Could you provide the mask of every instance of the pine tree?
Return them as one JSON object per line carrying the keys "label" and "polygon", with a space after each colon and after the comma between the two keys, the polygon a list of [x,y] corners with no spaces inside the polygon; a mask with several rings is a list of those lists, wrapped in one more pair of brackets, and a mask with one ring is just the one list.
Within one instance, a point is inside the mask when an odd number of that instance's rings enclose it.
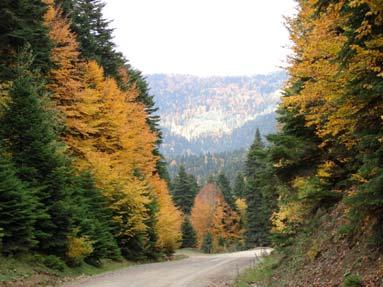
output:
{"label": "pine tree", "polygon": [[72,181],[72,176],[68,161],[63,152],[65,147],[58,142],[54,127],[54,119],[46,108],[47,99],[42,88],[41,80],[31,72],[31,54],[24,50],[20,55],[16,69],[17,78],[13,82],[9,94],[11,99],[0,121],[1,128],[0,133],[1,138],[4,143],[4,147],[10,154],[16,169],[17,176],[32,188],[37,190],[36,194],[41,205],[36,212],[37,220],[35,226],[35,235],[39,243],[39,249],[55,254],[64,255],[66,250],[67,239],[72,227],[71,203],[70,196],[73,190]]}
{"label": "pine tree", "polygon": [[188,174],[188,178],[190,193],[194,195],[193,201],[200,188],[197,181],[195,176],[192,174]]}
{"label": "pine tree", "polygon": [[173,198],[176,205],[186,214],[190,213],[197,190],[196,189],[196,185],[195,178],[187,174],[184,167],[185,166],[181,166],[179,170],[178,174],[174,181],[173,186]]}
{"label": "pine tree", "polygon": [[100,0],[60,0],[57,2],[61,3],[65,13],[71,20],[71,27],[73,31],[77,36],[78,41],[80,45],[80,51],[83,59],[94,60],[104,69],[106,75],[114,77],[117,80],[119,80],[119,69],[125,65],[126,61],[122,55],[122,54],[116,51],[112,33],[114,31],[109,26],[109,21],[104,18],[102,13],[105,3]]}
{"label": "pine tree", "polygon": [[152,260],[156,260],[160,258],[162,254],[162,249],[158,245],[158,236],[159,238],[158,230],[156,229],[158,222],[158,215],[160,208],[158,200],[156,197],[152,197],[150,202],[147,206],[148,214],[148,218],[145,223],[147,227],[147,242],[145,248],[145,254],[146,258],[148,258]]}
{"label": "pine tree", "polygon": [[[382,50],[383,44],[382,18],[383,10],[381,3],[366,1],[360,1],[353,5],[348,3],[343,5],[342,16],[346,16],[347,29],[344,33],[347,39],[340,54],[340,65],[352,80],[345,86],[345,90],[340,99],[340,106],[337,115],[332,122],[336,122],[339,117],[344,117],[348,126],[343,126],[344,132],[347,136],[343,136],[344,141],[350,139],[356,145],[351,149],[348,145],[352,159],[356,156],[358,165],[356,173],[352,168],[350,172],[352,178],[357,178],[358,192],[346,200],[352,207],[357,219],[364,216],[374,216],[377,220],[374,229],[381,230],[383,219],[383,191],[382,187],[383,179],[383,147],[382,143],[383,135],[382,115],[383,107],[383,101],[382,97],[383,87],[382,68],[383,54]],[[354,167],[350,162],[349,166]]]}
{"label": "pine tree", "polygon": [[121,257],[120,251],[117,243],[113,235],[115,224],[112,218],[112,213],[105,198],[102,194],[102,191],[95,186],[94,180],[90,173],[83,173],[78,179],[78,183],[79,191],[71,198],[76,199],[78,207],[75,220],[81,218],[76,225],[80,227],[81,234],[89,236],[89,237],[92,242],[93,252],[85,259],[87,263],[98,266],[101,265],[101,259],[107,258],[112,259],[120,259]]}
{"label": "pine tree", "polygon": [[243,198],[245,195],[245,182],[244,177],[242,173],[243,172],[238,172],[236,176],[234,184],[233,193],[237,198]]}
{"label": "pine tree", "polygon": [[224,173],[220,173],[217,179],[217,185],[221,191],[227,204],[233,209],[236,209],[234,198],[232,192],[232,191],[229,180],[228,179]]}
{"label": "pine tree", "polygon": [[181,247],[184,248],[192,248],[196,247],[197,242],[196,233],[188,217],[186,216],[185,216],[181,227],[182,235],[182,242]]}
{"label": "pine tree", "polygon": [[263,167],[259,157],[259,154],[264,150],[264,145],[258,128],[257,130],[254,141],[249,150],[246,163],[246,169],[247,185],[246,187],[247,215],[246,245],[249,249],[255,246],[263,246],[268,243],[268,231],[267,233],[268,225],[268,220],[265,216],[265,209],[267,204],[262,193],[262,191],[258,183],[259,181],[259,172]]}
{"label": "pine tree", "polygon": [[25,0],[19,1],[5,0],[0,2],[0,40],[1,44],[0,51],[0,79],[3,81],[11,80],[18,76],[12,68],[17,61],[17,52],[21,50],[25,45],[29,45],[34,56],[31,64],[33,68],[38,69],[43,73],[47,72],[51,65],[49,55],[51,45],[48,36],[47,29],[44,25],[43,18],[46,8],[45,4],[39,0]]}
{"label": "pine tree", "polygon": [[4,156],[2,151],[0,149],[0,228],[3,232],[0,238],[1,244],[0,243],[1,252],[7,255],[22,251],[27,251],[34,247],[37,243],[34,232],[35,216],[35,210],[38,206],[33,189],[29,188],[17,178],[15,169],[9,160]]}

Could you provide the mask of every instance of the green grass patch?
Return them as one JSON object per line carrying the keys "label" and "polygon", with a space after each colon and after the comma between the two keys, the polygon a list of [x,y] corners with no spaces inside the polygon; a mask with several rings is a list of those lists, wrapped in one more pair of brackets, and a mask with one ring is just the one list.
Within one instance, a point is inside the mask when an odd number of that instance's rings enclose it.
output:
{"label": "green grass patch", "polygon": [[358,287],[362,286],[362,282],[361,278],[357,275],[353,274],[348,274],[350,275],[345,276],[344,281],[344,287]]}
{"label": "green grass patch", "polygon": [[94,266],[84,263],[76,267],[69,267],[57,258],[52,258],[48,256],[45,257],[40,255],[22,255],[24,256],[12,257],[4,257],[0,256],[0,282],[7,282],[17,280],[26,280],[31,277],[39,274],[43,274],[50,277],[60,279],[67,279],[74,278],[78,276],[90,276],[112,271],[127,267],[136,264],[127,260],[118,261],[106,260],[102,261],[102,265],[99,267]]}
{"label": "green grass patch", "polygon": [[[101,266],[95,266],[83,263],[80,266],[72,267],[67,266],[61,259],[55,256],[49,256],[27,254],[14,257],[6,257],[0,256],[0,287],[3,283],[18,280],[27,282],[31,278],[43,274],[45,278],[55,282],[65,280],[71,280],[81,276],[91,276],[117,270],[131,266],[136,264],[149,263],[149,261],[135,262],[124,260],[119,261],[109,260],[103,260]],[[176,252],[172,258],[172,260],[179,260],[187,258],[192,255],[201,253],[194,249],[181,249]],[[154,262],[164,261],[166,259],[162,258],[163,259]]]}
{"label": "green grass patch", "polygon": [[246,287],[251,286],[251,284],[257,283],[261,286],[269,286],[272,277],[276,269],[279,265],[283,257],[281,254],[274,252],[269,256],[263,258],[262,261],[257,264],[253,267],[248,269],[236,279],[234,287]]}

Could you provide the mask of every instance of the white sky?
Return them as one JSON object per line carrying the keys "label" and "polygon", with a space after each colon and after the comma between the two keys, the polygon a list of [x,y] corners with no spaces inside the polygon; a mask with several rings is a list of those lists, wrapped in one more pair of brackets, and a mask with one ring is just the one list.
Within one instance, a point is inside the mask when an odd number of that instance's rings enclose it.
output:
{"label": "white sky", "polygon": [[129,60],[132,65],[147,74],[154,73],[178,73],[204,76],[213,75],[245,75],[267,73],[278,69],[280,65],[284,65],[288,51],[288,33],[283,24],[283,15],[292,15],[295,11],[295,0],[106,0],[106,6],[104,12],[105,17],[113,21],[111,25],[115,29],[114,36],[119,49]]}

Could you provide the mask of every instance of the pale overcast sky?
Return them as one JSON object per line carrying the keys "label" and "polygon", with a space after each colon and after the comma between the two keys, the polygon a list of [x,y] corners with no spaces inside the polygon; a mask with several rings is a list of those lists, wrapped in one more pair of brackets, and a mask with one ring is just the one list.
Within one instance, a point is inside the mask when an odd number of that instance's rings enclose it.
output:
{"label": "pale overcast sky", "polygon": [[118,48],[129,60],[132,65],[147,74],[154,73],[178,73],[204,76],[211,75],[247,75],[271,72],[277,70],[279,66],[284,65],[289,46],[288,33],[283,24],[283,15],[292,15],[295,11],[295,0],[106,0],[105,17],[113,21],[111,25],[115,30],[114,35]]}

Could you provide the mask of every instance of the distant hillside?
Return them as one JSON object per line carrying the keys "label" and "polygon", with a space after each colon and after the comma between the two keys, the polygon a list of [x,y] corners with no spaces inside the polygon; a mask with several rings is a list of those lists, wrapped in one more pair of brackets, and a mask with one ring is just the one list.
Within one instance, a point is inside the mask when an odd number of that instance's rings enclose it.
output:
{"label": "distant hillside", "polygon": [[209,153],[219,153],[235,151],[239,149],[247,149],[251,144],[254,138],[256,128],[259,127],[262,134],[266,135],[274,132],[276,124],[275,112],[269,114],[260,116],[256,119],[247,122],[242,126],[233,130],[230,134],[224,134],[219,136],[209,135],[193,138],[189,140],[182,136],[171,133],[169,129],[163,127],[164,142],[161,147],[163,153],[167,158],[172,159],[177,156],[182,155],[197,155]]}
{"label": "distant hillside", "polygon": [[171,75],[159,74],[147,76],[147,80],[159,108],[159,113],[161,117],[161,125],[164,131],[164,143],[161,151],[169,158],[182,154],[189,154],[214,153],[235,150],[248,147],[252,141],[256,127],[260,128],[262,135],[275,131],[275,110],[280,98],[280,90],[286,78],[285,72],[276,72],[268,75],[229,77],[208,77],[204,78],[186,75]]}
{"label": "distant hillside", "polygon": [[243,170],[246,158],[247,150],[242,149],[236,151],[219,153],[213,154],[209,153],[201,155],[184,155],[176,156],[171,160],[169,162],[169,171],[173,179],[177,173],[180,165],[184,165],[187,172],[195,175],[199,184],[205,184],[210,175],[217,176],[222,170],[233,184],[237,172]]}

